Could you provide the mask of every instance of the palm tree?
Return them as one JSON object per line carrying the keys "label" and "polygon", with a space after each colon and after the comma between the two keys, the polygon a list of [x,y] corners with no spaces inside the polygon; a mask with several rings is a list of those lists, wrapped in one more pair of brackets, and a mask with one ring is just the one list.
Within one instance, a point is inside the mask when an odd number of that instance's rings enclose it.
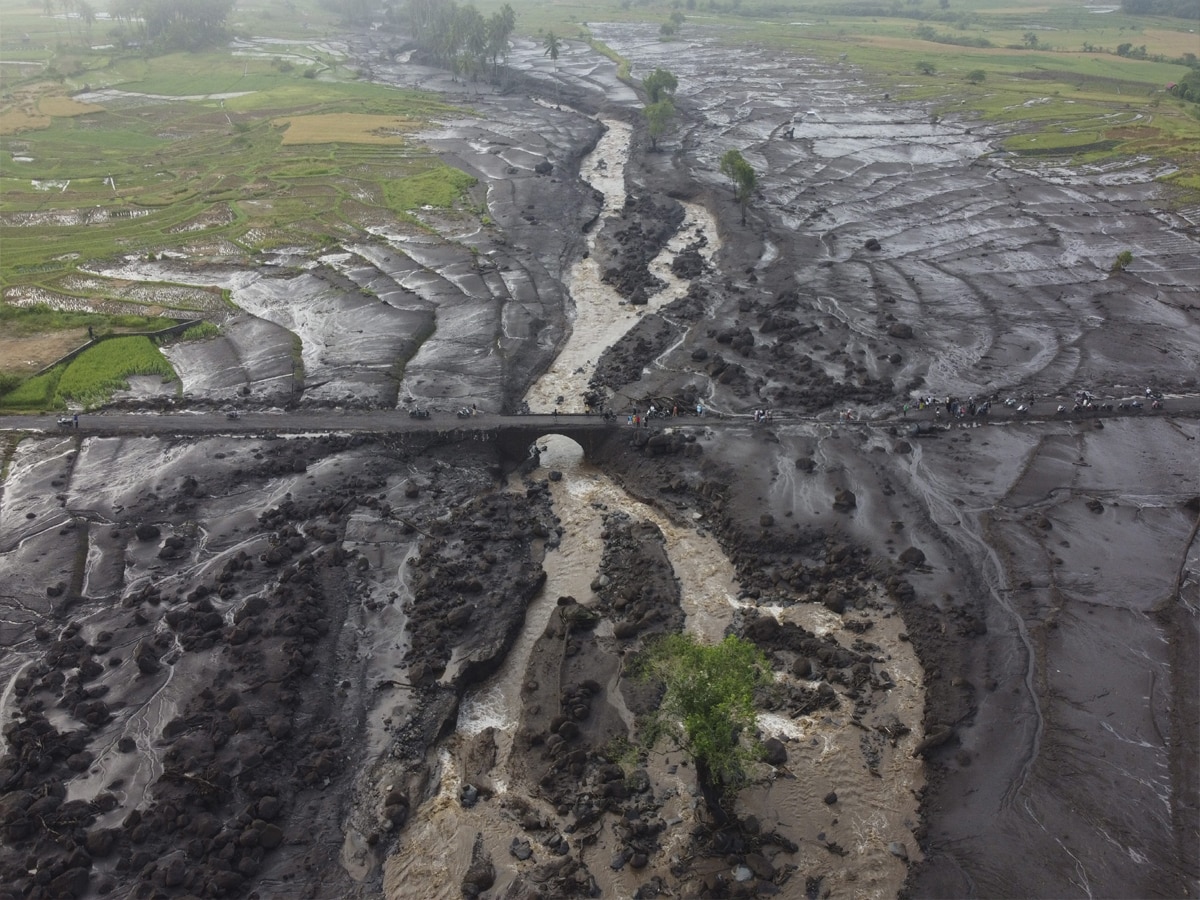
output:
{"label": "palm tree", "polygon": [[498,61],[502,56],[506,56],[508,41],[515,27],[516,15],[510,4],[506,3],[499,12],[495,13],[488,21],[488,51],[491,56],[493,81],[497,79],[498,73]]}
{"label": "palm tree", "polygon": [[557,76],[557,62],[561,46],[561,40],[553,31],[549,31],[544,41],[545,55],[549,56],[554,64],[556,103],[558,103],[558,98],[559,84]]}
{"label": "palm tree", "polygon": [[553,31],[549,31],[545,37],[543,45],[545,51],[544,55],[549,56],[555,64],[555,70],[561,47],[561,40]]}

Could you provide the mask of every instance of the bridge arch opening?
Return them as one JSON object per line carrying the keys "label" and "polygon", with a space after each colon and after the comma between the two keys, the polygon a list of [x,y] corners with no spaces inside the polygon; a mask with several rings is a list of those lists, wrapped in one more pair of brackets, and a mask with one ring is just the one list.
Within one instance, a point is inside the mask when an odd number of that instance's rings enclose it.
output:
{"label": "bridge arch opening", "polygon": [[541,467],[561,470],[572,470],[577,468],[585,462],[585,448],[577,441],[564,435],[553,432],[547,432],[535,441],[539,451]]}

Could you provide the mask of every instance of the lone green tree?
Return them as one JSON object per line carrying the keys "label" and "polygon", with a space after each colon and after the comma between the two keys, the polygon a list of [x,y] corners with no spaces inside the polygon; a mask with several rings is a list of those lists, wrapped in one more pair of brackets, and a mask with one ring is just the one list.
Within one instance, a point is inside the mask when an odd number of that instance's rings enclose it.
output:
{"label": "lone green tree", "polygon": [[720,172],[730,178],[741,210],[741,224],[745,226],[747,209],[757,184],[757,176],[752,166],[746,161],[738,150],[729,150],[721,157],[720,166]]}
{"label": "lone green tree", "polygon": [[1124,272],[1133,261],[1133,253],[1129,250],[1122,250],[1116,257],[1110,267],[1110,273],[1115,274]]}
{"label": "lone green tree", "polygon": [[642,110],[647,121],[648,133],[652,143],[652,152],[657,152],[657,143],[659,138],[668,130],[675,115],[675,106],[669,98],[665,98],[657,102],[648,105]]}
{"label": "lone green tree", "polygon": [[694,762],[697,781],[712,816],[722,825],[728,818],[722,804],[745,784],[747,763],[759,757],[760,747],[741,740],[742,735],[753,735],[756,724],[754,691],[770,682],[770,666],[764,654],[751,642],[731,635],[718,644],[704,645],[687,634],[666,635],[649,646],[639,660],[638,669],[643,677],[661,682],[665,690],[660,706],[650,722],[647,737],[652,741],[664,734],[670,735]]}
{"label": "lone green tree", "polygon": [[650,75],[643,79],[642,84],[648,98],[648,105],[659,102],[669,97],[673,97],[678,86],[678,81],[675,75],[667,70],[657,67]]}

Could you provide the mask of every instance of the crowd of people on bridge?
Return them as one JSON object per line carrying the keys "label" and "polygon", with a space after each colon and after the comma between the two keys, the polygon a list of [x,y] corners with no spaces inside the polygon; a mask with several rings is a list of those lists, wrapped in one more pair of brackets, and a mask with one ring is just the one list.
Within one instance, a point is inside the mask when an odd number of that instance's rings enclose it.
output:
{"label": "crowd of people on bridge", "polygon": [[[644,413],[635,408],[627,414],[627,423],[635,428],[648,427],[650,419],[659,419],[676,418],[687,413],[681,412],[679,404],[675,403],[668,407],[660,407],[653,403],[649,403]],[[703,404],[698,402],[695,407],[695,415],[702,418],[705,414],[705,408]]]}

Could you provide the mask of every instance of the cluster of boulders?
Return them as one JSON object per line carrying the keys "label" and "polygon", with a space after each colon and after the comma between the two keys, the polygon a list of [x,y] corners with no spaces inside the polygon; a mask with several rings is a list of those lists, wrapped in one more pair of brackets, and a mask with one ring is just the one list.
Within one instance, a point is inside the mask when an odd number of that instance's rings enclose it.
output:
{"label": "cluster of boulders", "polygon": [[598,575],[591,584],[595,599],[592,609],[612,621],[614,638],[623,641],[682,630],[684,616],[679,604],[679,589],[673,578],[666,582],[663,573],[670,570],[662,534],[653,523],[636,520],[624,511],[613,511],[605,514],[602,534],[605,544]]}
{"label": "cluster of boulders", "polygon": [[649,265],[678,229],[684,219],[684,210],[679,204],[665,199],[660,204],[650,195],[635,196],[629,195],[614,225],[598,236],[596,247],[601,256],[602,281],[613,286],[616,291],[633,305],[644,305],[653,294],[662,289],[664,283],[650,272]]}
{"label": "cluster of boulders", "polygon": [[841,702],[834,685],[842,686],[845,696],[858,701],[852,718],[859,724],[868,707],[868,696],[871,690],[887,690],[895,685],[885,670],[879,667],[883,660],[878,656],[879,648],[860,640],[854,648],[845,648],[830,635],[819,636],[793,623],[779,621],[773,617],[749,613],[741,628],[742,635],[767,651],[775,664],[802,681],[763,694],[761,701],[765,708],[784,712],[791,717],[810,714],[819,709],[837,708]]}
{"label": "cluster of boulders", "polygon": [[[602,352],[589,382],[589,402],[596,408],[608,394],[640,380],[642,371],[678,340],[687,324],[697,321],[704,315],[709,299],[708,289],[699,283],[692,282],[684,295],[666,306],[659,312],[644,316],[632,327],[623,340],[612,345]],[[680,391],[680,401],[686,405],[694,405],[695,393]]]}
{"label": "cluster of boulders", "polygon": [[471,499],[456,510],[453,522],[443,523],[438,535],[423,543],[421,553],[411,561],[412,598],[408,608],[411,648],[406,658],[410,682],[416,686],[441,676],[454,652],[463,660],[466,671],[451,674],[464,688],[488,675],[502,660],[524,619],[526,606],[541,587],[546,575],[531,550],[533,542],[549,540],[555,527],[546,484],[531,485],[526,493],[492,492]]}
{"label": "cluster of boulders", "polygon": [[[656,527],[617,512],[605,517],[602,571],[592,585],[593,601],[585,605],[568,596],[559,599],[556,612],[534,649],[530,678],[524,688],[522,721],[514,742],[514,754],[524,761],[528,792],[552,808],[553,817],[537,813],[531,805],[508,799],[523,834],[512,838],[513,897],[598,896],[597,878],[583,861],[581,849],[603,839],[613,850],[606,863],[616,871],[627,867],[636,872],[663,866],[661,839],[670,826],[662,817],[663,793],[654,784],[632,744],[634,736],[616,710],[617,705],[644,716],[656,706],[658,688],[621,675],[624,665],[621,647],[633,650],[639,640],[682,627],[679,592]],[[652,876],[639,889],[636,896],[657,897],[663,884],[661,876]],[[605,621],[619,636],[601,638],[596,634]]]}
{"label": "cluster of boulders", "polygon": [[[127,596],[121,605],[134,615],[121,633],[102,632],[89,644],[78,622],[68,624],[13,686],[20,713],[5,735],[15,752],[6,756],[0,778],[5,787],[4,818],[9,849],[2,866],[4,882],[25,896],[76,897],[95,889],[104,894],[120,884],[145,884],[145,897],[165,890],[170,895],[224,896],[240,894],[284,840],[284,823],[298,794],[336,777],[343,768],[337,724],[322,726],[319,709],[308,709],[306,735],[297,740],[293,720],[320,657],[316,647],[331,627],[322,584],[326,562],[307,555],[284,571],[268,594],[254,594],[240,607],[203,582],[182,597],[167,597],[149,584]],[[118,778],[89,801],[65,801],[65,781],[92,766],[106,746],[105,729],[125,703],[108,706],[109,684],[89,685],[106,671],[130,666],[134,692],[161,690],[165,666],[177,663],[180,654],[204,653],[215,647],[226,663],[222,676],[211,686],[200,687],[163,728],[153,751],[127,735],[114,742],[117,754],[161,753],[162,769],[152,787],[152,802],[121,814],[123,786]],[[84,728],[63,732],[49,724],[41,709],[51,701]],[[225,589],[238,573],[253,570],[253,561],[243,554],[232,557],[218,576]],[[119,647],[135,638],[131,661],[124,659]],[[92,877],[101,859],[105,874]],[[224,614],[236,608],[231,623]]]}
{"label": "cluster of boulders", "polygon": [[682,279],[696,279],[710,269],[701,251],[707,244],[707,238],[702,232],[696,240],[679,251],[672,259],[670,266],[673,276]]}
{"label": "cluster of boulders", "polygon": [[[289,496],[261,513],[228,552],[204,545],[180,510],[232,485],[303,471],[309,457],[364,444],[364,437],[257,443],[250,466],[223,448],[204,475],[184,475],[173,491],[160,489],[126,511],[134,521],[116,524],[103,539],[158,544],[155,579],[138,578],[102,615],[54,626],[49,618],[31,633],[42,649],[13,682],[13,716],[5,725],[6,754],[0,764],[1,881],[18,896],[59,898],[118,892],[123,896],[240,896],[271,868],[275,877],[323,881],[318,832],[337,832],[336,799],[322,799],[331,788],[345,790],[349,756],[343,727],[359,727],[356,710],[343,708],[349,679],[331,677],[338,669],[338,637],[346,617],[350,578],[366,561],[341,545],[345,523],[356,508],[387,518],[392,511],[377,476],[351,473],[301,500]],[[161,694],[170,718],[131,728],[129,709],[142,709]],[[400,790],[388,796],[385,811],[394,825],[408,817],[408,795]],[[85,774],[101,786],[68,801],[68,784]],[[219,564],[196,566],[197,558],[216,549]]]}

